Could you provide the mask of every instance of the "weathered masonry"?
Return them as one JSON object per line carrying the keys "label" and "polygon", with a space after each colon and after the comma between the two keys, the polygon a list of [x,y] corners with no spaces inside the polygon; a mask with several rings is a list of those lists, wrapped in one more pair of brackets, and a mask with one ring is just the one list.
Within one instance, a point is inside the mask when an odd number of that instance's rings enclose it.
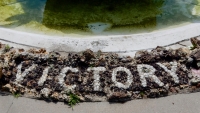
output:
{"label": "weathered masonry", "polygon": [[120,57],[116,54],[99,52],[95,53],[89,50],[79,53],[68,54],[67,56],[61,56],[57,53],[48,53],[43,50],[29,50],[28,52],[18,49],[13,49],[1,55],[2,75],[3,75],[0,80],[3,85],[3,90],[9,89],[10,92],[15,93],[19,93],[25,96],[36,98],[41,98],[62,101],[67,101],[69,98],[67,93],[71,92],[79,96],[82,101],[126,101],[131,99],[159,97],[181,92],[181,93],[198,91],[199,78],[190,69],[191,65],[188,65],[188,58],[189,54],[183,49],[179,49],[175,50],[158,47],[150,52],[144,51],[138,51],[134,57]]}
{"label": "weathered masonry", "polygon": [[[117,67],[112,70],[112,77],[110,78],[116,87],[121,88],[128,89],[132,83],[134,86],[133,79],[133,75],[130,70],[124,67]],[[155,75],[155,71],[157,71],[153,66],[145,64],[139,64],[136,66],[139,75],[141,84],[143,87],[147,87],[147,82],[146,78],[150,78],[150,79],[161,87],[164,86],[164,83],[160,81],[158,77]],[[105,72],[107,68],[103,67],[90,67],[86,70],[89,72],[93,71],[93,90],[96,91],[101,91],[100,85],[101,86],[99,73],[101,72]],[[177,69],[177,62],[170,62],[169,64],[171,65],[171,69],[168,69],[165,65],[160,63],[155,63],[158,65],[162,68],[164,69],[164,71],[168,73],[172,78],[174,82],[178,84],[179,83],[179,79],[176,73]],[[67,87],[66,82],[65,84],[65,79],[67,75],[68,71],[70,71],[74,73],[78,73],[80,69],[76,68],[68,67],[64,67],[56,78],[58,79],[58,83],[63,87]],[[33,64],[22,72],[22,65],[24,62],[21,63],[21,64],[17,66],[17,70],[16,79],[15,78],[16,83],[21,83],[26,75],[31,71],[38,65],[34,64]],[[46,67],[43,71],[43,72],[38,82],[37,81],[38,86],[43,86],[44,82],[47,80],[49,69],[51,69],[50,67]],[[117,81],[117,76],[118,72],[126,72],[123,74],[127,76],[126,81],[124,84],[119,81]],[[186,67],[183,66],[183,69],[186,70]],[[73,87],[74,89],[76,86],[74,83]]]}

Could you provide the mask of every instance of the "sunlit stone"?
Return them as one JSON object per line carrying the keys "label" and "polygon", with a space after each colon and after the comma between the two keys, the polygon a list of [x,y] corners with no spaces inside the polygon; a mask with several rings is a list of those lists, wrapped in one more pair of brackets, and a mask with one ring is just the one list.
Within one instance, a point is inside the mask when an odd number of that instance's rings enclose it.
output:
{"label": "sunlit stone", "polygon": [[138,66],[137,64],[137,69],[139,73],[140,79],[142,83],[142,86],[145,87],[147,86],[147,83],[146,78],[150,78],[154,80],[154,82],[158,84],[159,86],[163,86],[165,84],[161,82],[155,74],[156,69],[152,66],[145,64],[139,64]]}
{"label": "sunlit stone", "polygon": [[[114,83],[116,87],[117,85],[117,87],[126,89],[129,88],[130,84],[131,85],[133,81],[133,76],[130,71],[131,70],[126,69],[128,68],[122,67],[118,67],[114,69],[112,73],[112,80]],[[127,73],[127,80],[125,84],[121,84],[123,83],[117,81],[116,78],[118,70],[119,71],[123,71]]]}
{"label": "sunlit stone", "polygon": [[94,82],[93,87],[94,85],[94,91],[100,91],[100,78],[99,73],[102,72],[106,71],[106,68],[104,67],[91,67],[86,70],[88,71],[93,71],[94,77]]}
{"label": "sunlit stone", "polygon": [[175,83],[179,83],[179,79],[176,73],[177,69],[177,62],[170,62],[171,66],[171,70],[170,70],[164,65],[160,63],[156,63],[161,67],[173,77]]}
{"label": "sunlit stone", "polygon": [[26,68],[24,72],[21,71],[23,62],[17,66],[17,71],[16,78],[16,82],[21,82],[28,73],[33,70],[36,66],[36,64],[32,64],[32,66],[27,69]]}

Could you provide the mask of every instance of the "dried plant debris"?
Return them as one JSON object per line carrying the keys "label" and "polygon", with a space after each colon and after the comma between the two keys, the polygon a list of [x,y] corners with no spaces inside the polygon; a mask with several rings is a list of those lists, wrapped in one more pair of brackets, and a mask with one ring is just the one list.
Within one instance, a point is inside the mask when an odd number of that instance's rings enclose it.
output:
{"label": "dried plant debris", "polygon": [[200,40],[199,40],[196,38],[191,38],[191,40],[190,40],[193,46],[193,48],[188,60],[188,64],[192,67],[196,69],[199,69],[200,67]]}
{"label": "dried plant debris", "polygon": [[184,50],[184,48],[176,49],[167,49],[162,47],[158,47],[150,51],[138,51],[134,57],[121,57],[114,53],[103,53],[100,51],[95,53],[89,50],[79,53],[69,53],[68,56],[63,57],[58,53],[53,52],[49,53],[44,49],[38,50],[33,49],[28,51],[13,48],[6,52],[1,54],[0,57],[1,70],[0,79],[1,90],[8,91],[15,95],[17,95],[53,101],[63,101],[68,102],[71,107],[81,101],[104,101],[125,102],[132,99],[153,98],[167,96],[172,94],[194,92],[199,91],[200,83],[200,72],[198,68],[193,68],[195,64],[190,62],[190,52]]}

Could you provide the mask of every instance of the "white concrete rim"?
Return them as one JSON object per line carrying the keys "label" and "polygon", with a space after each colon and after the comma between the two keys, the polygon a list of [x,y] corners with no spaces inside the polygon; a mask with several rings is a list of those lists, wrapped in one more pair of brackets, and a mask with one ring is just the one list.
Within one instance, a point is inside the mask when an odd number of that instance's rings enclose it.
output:
{"label": "white concrete rim", "polygon": [[75,52],[79,52],[83,51],[87,49],[91,49],[92,51],[96,51],[100,50],[104,52],[111,52],[124,53],[133,52],[138,50],[154,48],[158,46],[164,46],[169,45],[176,42],[198,36],[200,35],[200,23],[192,23],[187,25],[175,28],[159,31],[148,33],[137,34],[127,35],[105,36],[95,36],[87,38],[77,38],[67,37],[51,36],[35,34],[25,32],[17,31],[0,27],[0,40],[7,42],[33,47],[40,48],[46,48],[47,50],[54,51]]}

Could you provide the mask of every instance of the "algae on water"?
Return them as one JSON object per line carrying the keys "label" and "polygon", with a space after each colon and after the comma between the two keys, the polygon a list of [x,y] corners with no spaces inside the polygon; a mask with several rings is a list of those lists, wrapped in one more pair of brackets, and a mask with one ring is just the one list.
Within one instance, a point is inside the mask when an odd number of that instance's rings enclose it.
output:
{"label": "algae on water", "polygon": [[155,19],[157,15],[161,14],[161,8],[163,4],[164,0],[47,0],[45,9],[44,13],[43,24],[48,25],[67,25],[84,26],[88,23],[99,22],[110,23],[115,26],[124,25],[129,25],[133,24],[142,23],[143,21]]}
{"label": "algae on water", "polygon": [[[70,33],[73,31],[80,31],[85,33],[89,27],[92,27],[95,32],[97,24],[98,23],[109,25],[108,30],[109,31],[123,28],[134,31],[134,29],[150,29],[155,30],[154,28],[158,29],[160,25],[169,26],[186,22],[192,22],[194,19],[199,20],[200,12],[200,0],[0,0],[0,25],[4,27],[13,28],[18,28],[20,27],[27,31],[33,31],[27,28],[33,28],[36,32],[40,29],[46,33],[43,34],[48,34],[52,32],[52,31],[61,32],[65,34]],[[106,30],[102,26],[97,29],[102,28],[101,32]]]}
{"label": "algae on water", "polygon": [[14,26],[20,26],[28,23],[32,21],[36,21],[41,23],[43,16],[43,12],[45,4],[45,0],[0,0],[1,5],[2,4],[6,4],[7,5],[0,6],[0,21],[0,25],[2,25],[1,23],[10,22],[11,22],[10,24],[6,24],[5,26],[9,26],[9,25],[13,27]]}
{"label": "algae on water", "polygon": [[194,18],[197,18],[200,14],[199,5],[200,0],[58,0],[47,0],[44,13],[43,24],[49,26],[74,26],[78,27],[82,26],[86,26],[87,23],[93,23],[98,22],[109,23],[113,25],[113,27],[120,26],[129,26],[127,25],[136,26],[147,26],[145,25],[155,26],[158,24],[175,24],[181,22],[190,21]]}
{"label": "algae on water", "polygon": [[8,5],[14,3],[18,2],[16,1],[18,0],[0,0],[0,6],[3,6]]}

